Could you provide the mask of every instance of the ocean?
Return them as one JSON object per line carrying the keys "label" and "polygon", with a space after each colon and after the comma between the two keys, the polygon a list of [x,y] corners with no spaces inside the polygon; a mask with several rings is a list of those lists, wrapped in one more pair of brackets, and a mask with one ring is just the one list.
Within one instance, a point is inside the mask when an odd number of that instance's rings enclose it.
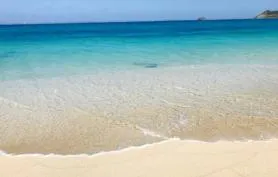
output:
{"label": "ocean", "polygon": [[68,154],[93,153],[114,150],[156,142],[172,138],[190,139],[205,141],[232,140],[267,139],[278,136],[278,20],[216,20],[214,21],[175,21],[153,22],[101,23],[67,24],[9,25],[0,25],[0,150],[9,153],[47,153]]}

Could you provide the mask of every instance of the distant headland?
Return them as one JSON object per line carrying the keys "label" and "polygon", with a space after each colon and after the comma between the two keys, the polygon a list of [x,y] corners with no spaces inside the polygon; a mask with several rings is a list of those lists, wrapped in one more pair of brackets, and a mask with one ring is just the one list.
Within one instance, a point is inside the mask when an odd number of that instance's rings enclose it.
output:
{"label": "distant headland", "polygon": [[199,21],[203,21],[208,19],[205,17],[200,17],[196,20]]}
{"label": "distant headland", "polygon": [[278,18],[278,11],[273,11],[267,10],[263,12],[255,17],[255,19],[271,19]]}

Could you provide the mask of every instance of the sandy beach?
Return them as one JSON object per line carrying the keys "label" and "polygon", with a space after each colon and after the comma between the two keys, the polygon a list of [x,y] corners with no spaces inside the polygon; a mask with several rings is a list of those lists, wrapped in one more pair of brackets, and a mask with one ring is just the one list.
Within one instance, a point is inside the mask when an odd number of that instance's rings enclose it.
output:
{"label": "sandy beach", "polygon": [[93,176],[104,177],[170,177],[182,177],[186,176],[195,177],[245,177],[249,176],[256,177],[278,177],[277,161],[278,157],[278,140],[245,142],[226,142],[208,143],[193,141],[170,140],[152,145],[146,145],[141,147],[129,148],[124,150],[98,154],[91,156],[86,155],[66,156],[60,156],[50,155],[46,156],[40,155],[22,155],[18,156],[4,155],[0,157],[0,177],[61,177],[65,176],[70,177],[89,177]]}

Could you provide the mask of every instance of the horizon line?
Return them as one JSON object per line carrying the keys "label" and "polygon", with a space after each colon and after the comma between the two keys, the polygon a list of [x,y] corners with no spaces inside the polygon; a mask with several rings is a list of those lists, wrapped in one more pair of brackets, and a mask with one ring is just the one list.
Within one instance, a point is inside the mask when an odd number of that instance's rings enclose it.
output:
{"label": "horizon line", "polygon": [[[72,24],[98,24],[117,23],[146,23],[165,22],[174,22],[193,21],[200,21],[197,19],[172,19],[166,20],[168,19],[163,19],[161,20],[140,20],[122,21],[87,21],[81,22],[83,21],[77,22],[79,21],[73,22],[39,22],[29,23],[25,22],[21,23],[1,23],[0,21],[0,26],[4,26],[29,25],[47,25]],[[226,19],[210,19],[200,20],[203,21],[221,21],[238,20],[260,20],[262,19],[248,18],[228,18]]]}

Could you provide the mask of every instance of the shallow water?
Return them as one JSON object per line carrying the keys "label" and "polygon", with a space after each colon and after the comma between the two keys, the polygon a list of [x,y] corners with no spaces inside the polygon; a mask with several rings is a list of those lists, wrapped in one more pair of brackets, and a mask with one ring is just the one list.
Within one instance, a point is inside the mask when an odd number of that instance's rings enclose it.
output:
{"label": "shallow water", "polygon": [[174,137],[211,141],[222,139],[234,140],[277,138],[278,110],[278,20],[236,20],[234,21],[175,22],[84,24],[0,26],[0,149],[12,153],[50,153],[69,154],[92,153],[155,142]]}

